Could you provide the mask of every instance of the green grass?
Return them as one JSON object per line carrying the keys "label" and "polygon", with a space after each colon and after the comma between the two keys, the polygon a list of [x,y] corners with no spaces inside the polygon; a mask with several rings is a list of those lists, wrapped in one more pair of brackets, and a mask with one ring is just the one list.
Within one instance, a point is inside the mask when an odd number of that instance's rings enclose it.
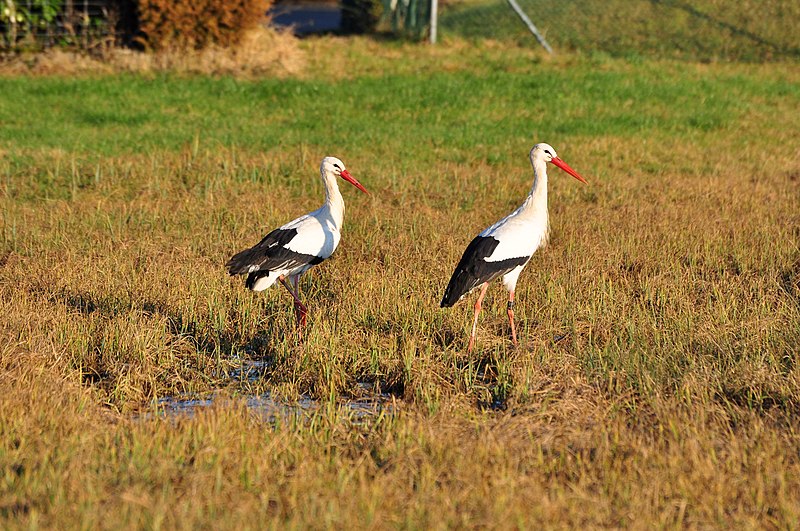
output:
{"label": "green grass", "polygon": [[[798,164],[800,81],[795,65],[702,64],[570,56],[549,60],[525,48],[454,42],[440,48],[325,38],[303,44],[312,57],[306,75],[285,81],[176,76],[0,77],[0,470],[1,527],[326,527],[747,526],[792,527],[799,525],[800,283]],[[532,259],[517,288],[520,348],[510,347],[501,287],[490,289],[473,355],[465,354],[471,315],[470,302],[449,310],[438,309],[440,295],[460,254],[473,235],[518,205],[531,185],[527,152],[535,141],[547,141],[590,182],[589,187],[550,170],[551,244]],[[279,288],[253,295],[223,271],[225,259],[279,224],[320,205],[319,159],[338,155],[372,195],[343,188],[348,208],[341,248],[302,280],[311,315],[303,344],[293,338],[291,300]],[[290,401],[307,394],[324,406],[302,422],[265,423],[242,406],[239,397],[265,391]],[[153,417],[158,397],[218,391],[232,399],[188,420]],[[344,402],[371,393],[364,387],[394,395],[396,413],[358,421]],[[245,360],[268,361],[262,377],[252,381],[230,378]]]}
{"label": "green grass", "polygon": [[474,149],[477,157],[503,156],[498,151],[529,143],[531,137],[590,137],[604,134],[622,138],[643,134],[659,138],[681,135],[692,136],[733,126],[747,111],[752,98],[798,97],[798,85],[778,75],[763,79],[741,71],[712,73],[678,64],[639,67],[603,62],[584,62],[573,67],[509,72],[485,66],[483,72],[436,73],[422,84],[417,75],[389,75],[328,83],[321,80],[267,80],[255,81],[204,78],[134,77],[91,79],[42,78],[33,83],[26,79],[2,79],[4,99],[0,105],[0,118],[4,123],[0,138],[10,149],[59,149],[89,156],[127,154],[177,149],[197,140],[200,148],[233,147],[249,150],[268,151],[302,143],[348,150],[379,140],[388,153],[400,151],[409,138],[396,131],[409,131],[417,142],[434,143],[463,152]]}

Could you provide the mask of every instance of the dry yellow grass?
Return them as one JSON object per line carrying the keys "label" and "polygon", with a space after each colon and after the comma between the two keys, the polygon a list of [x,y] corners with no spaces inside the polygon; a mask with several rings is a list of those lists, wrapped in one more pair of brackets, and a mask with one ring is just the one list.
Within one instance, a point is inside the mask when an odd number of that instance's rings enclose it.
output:
{"label": "dry yellow grass", "polygon": [[98,408],[87,389],[57,377],[60,368],[37,356],[3,356],[0,403],[5,485],[0,505],[7,527],[148,527],[191,528],[206,524],[219,528],[261,527],[271,522],[289,526],[376,528],[405,527],[634,526],[675,526],[792,527],[798,522],[797,484],[800,468],[796,452],[798,437],[778,415],[731,411],[723,405],[663,398],[631,409],[633,397],[615,392],[604,393],[568,364],[548,362],[536,366],[532,379],[538,393],[528,404],[500,414],[481,412],[460,400],[446,401],[435,415],[409,410],[365,424],[354,422],[345,410],[333,409],[302,422],[267,425],[235,399],[183,420],[141,419],[111,415]]}

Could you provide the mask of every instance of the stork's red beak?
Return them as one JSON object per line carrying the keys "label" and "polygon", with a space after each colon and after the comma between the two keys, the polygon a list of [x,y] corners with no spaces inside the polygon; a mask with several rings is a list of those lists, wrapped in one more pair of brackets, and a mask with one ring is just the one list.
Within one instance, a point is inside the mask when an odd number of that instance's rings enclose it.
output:
{"label": "stork's red beak", "polygon": [[553,157],[551,161],[552,163],[578,180],[583,183],[588,184],[586,180],[582,177],[573,169],[566,163],[558,157]]}
{"label": "stork's red beak", "polygon": [[353,185],[364,193],[369,194],[369,192],[346,170],[341,171],[341,177]]}

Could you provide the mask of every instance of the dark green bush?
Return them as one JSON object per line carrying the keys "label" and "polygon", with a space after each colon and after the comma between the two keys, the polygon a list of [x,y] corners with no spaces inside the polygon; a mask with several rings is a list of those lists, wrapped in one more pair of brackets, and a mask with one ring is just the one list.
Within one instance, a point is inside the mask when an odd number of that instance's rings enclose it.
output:
{"label": "dark green bush", "polygon": [[383,13],[383,5],[382,0],[341,0],[341,26],[344,33],[370,33],[374,31]]}

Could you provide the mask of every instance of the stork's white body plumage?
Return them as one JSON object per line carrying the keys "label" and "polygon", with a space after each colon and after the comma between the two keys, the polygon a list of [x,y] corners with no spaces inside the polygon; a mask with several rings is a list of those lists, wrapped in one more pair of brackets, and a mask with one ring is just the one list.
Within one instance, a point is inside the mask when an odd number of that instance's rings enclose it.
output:
{"label": "stork's white body plumage", "polygon": [[534,181],[530,192],[520,207],[510,214],[480,233],[467,247],[448,284],[441,302],[442,307],[450,307],[476,288],[481,287],[481,292],[475,306],[475,314],[468,351],[474,346],[478,316],[489,282],[502,276],[504,285],[509,293],[508,313],[513,343],[517,344],[513,310],[515,287],[522,271],[536,251],[547,243],[549,233],[547,199],[547,163],[551,162],[584,183],[584,179],[558,157],[554,149],[547,144],[542,143],[534,146],[529,154],[534,173]]}
{"label": "stork's white body plumage", "polygon": [[[287,260],[284,264],[275,263],[268,270],[268,274],[255,280],[251,289],[255,291],[262,291],[270,287],[281,277],[292,277],[302,275],[317,263],[323,261],[331,256],[338,246],[341,238],[341,230],[343,223],[343,203],[341,211],[337,211],[336,207],[326,202],[321,208],[298,218],[280,227],[277,231],[297,231],[293,238],[282,245],[283,249],[301,255],[316,257],[319,262],[307,262]],[[262,270],[260,264],[251,264],[248,268],[248,274]],[[281,245],[277,240],[269,245],[275,246]]]}
{"label": "stork's white body plumage", "polygon": [[[307,309],[299,298],[299,277],[315,265],[329,258],[339,245],[344,216],[345,205],[337,183],[337,177],[341,177],[366,193],[366,189],[350,175],[341,161],[334,157],[325,157],[321,163],[320,173],[325,189],[325,202],[323,206],[284,225],[266,235],[257,245],[236,254],[225,264],[231,275],[247,274],[246,286],[253,291],[263,291],[280,280],[293,296],[299,324],[304,323]],[[292,281],[293,290],[285,279]]]}
{"label": "stork's white body plumage", "polygon": [[512,213],[480,233],[479,237],[491,237],[500,242],[493,252],[484,259],[488,262],[498,262],[519,257],[528,257],[525,264],[519,265],[503,275],[503,283],[508,291],[514,290],[519,276],[530,258],[536,251],[547,243],[549,234],[549,228],[547,204],[547,175],[543,172],[535,181],[530,193],[522,205]]}

